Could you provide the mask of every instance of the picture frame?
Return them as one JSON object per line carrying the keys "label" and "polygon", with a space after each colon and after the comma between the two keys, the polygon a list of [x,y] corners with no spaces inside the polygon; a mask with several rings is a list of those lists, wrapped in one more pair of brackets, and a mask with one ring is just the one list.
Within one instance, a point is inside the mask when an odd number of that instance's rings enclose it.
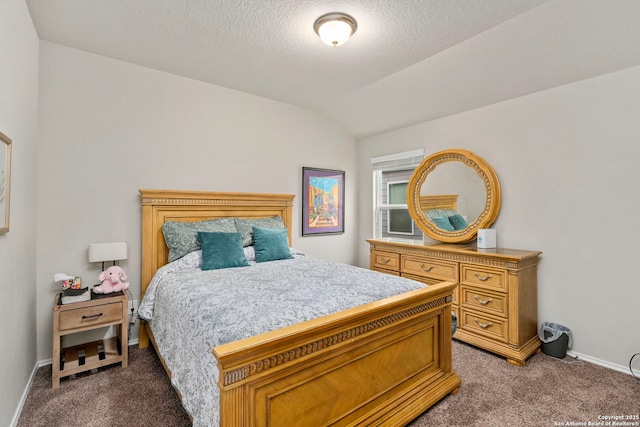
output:
{"label": "picture frame", "polygon": [[11,167],[11,153],[12,143],[11,139],[1,132],[0,133],[0,161],[0,234],[8,233],[9,229],[10,197]]}
{"label": "picture frame", "polygon": [[308,167],[303,167],[302,210],[302,236],[337,234],[344,234],[344,211],[345,189],[345,171],[325,169]]}

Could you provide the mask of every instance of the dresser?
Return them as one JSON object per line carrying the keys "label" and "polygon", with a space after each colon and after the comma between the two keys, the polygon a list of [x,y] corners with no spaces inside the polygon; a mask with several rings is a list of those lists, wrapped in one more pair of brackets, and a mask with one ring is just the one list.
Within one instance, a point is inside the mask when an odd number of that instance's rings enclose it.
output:
{"label": "dresser", "polygon": [[447,244],[405,240],[370,239],[370,269],[385,273],[402,276],[430,284],[447,281],[459,284],[454,292],[453,310],[458,318],[458,327],[454,338],[502,356],[511,364],[523,366],[528,357],[539,350],[541,344],[537,334],[537,266],[541,252],[500,248],[479,249],[474,242],[470,244]]}

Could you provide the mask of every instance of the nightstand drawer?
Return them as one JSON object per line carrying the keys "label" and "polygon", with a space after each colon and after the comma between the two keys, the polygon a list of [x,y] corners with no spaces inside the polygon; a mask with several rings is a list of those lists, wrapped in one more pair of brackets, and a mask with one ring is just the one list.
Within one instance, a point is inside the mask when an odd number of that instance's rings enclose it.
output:
{"label": "nightstand drawer", "polygon": [[505,270],[495,269],[488,267],[480,267],[472,265],[461,264],[461,279],[460,283],[465,284],[469,284],[497,291],[508,292],[507,274]]}
{"label": "nightstand drawer", "polygon": [[439,279],[442,281],[447,281],[458,282],[458,267],[456,263],[415,257],[403,256],[401,270],[402,273],[407,273],[419,276]]}
{"label": "nightstand drawer", "polygon": [[59,329],[61,332],[65,330],[88,327],[93,327],[97,325],[122,321],[123,311],[123,307],[122,302],[113,302],[115,303],[104,304],[97,306],[67,310],[60,313],[59,320]]}

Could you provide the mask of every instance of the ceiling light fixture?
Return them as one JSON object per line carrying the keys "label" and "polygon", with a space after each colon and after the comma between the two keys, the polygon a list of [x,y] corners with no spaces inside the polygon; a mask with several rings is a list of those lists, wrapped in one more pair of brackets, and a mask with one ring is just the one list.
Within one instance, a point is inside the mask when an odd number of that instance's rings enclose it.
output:
{"label": "ceiling light fixture", "polygon": [[324,43],[330,46],[338,46],[344,44],[357,29],[357,23],[354,18],[346,14],[337,12],[333,12],[321,16],[314,22],[314,29]]}

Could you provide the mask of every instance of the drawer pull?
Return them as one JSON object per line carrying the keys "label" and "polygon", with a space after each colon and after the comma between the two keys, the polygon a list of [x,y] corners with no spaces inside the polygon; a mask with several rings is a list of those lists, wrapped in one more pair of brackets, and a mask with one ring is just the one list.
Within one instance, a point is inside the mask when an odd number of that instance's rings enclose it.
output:
{"label": "drawer pull", "polygon": [[428,266],[428,267],[423,264],[420,265],[420,266],[422,270],[426,272],[430,272],[434,267],[435,266]]}
{"label": "drawer pull", "polygon": [[484,324],[480,323],[479,319],[477,318],[475,318],[475,321],[478,325],[480,327],[483,329],[485,329],[492,326],[494,324],[491,322]]}
{"label": "drawer pull", "polygon": [[84,320],[89,320],[101,317],[104,314],[102,313],[97,313],[99,314],[89,315],[83,315],[82,318]]}
{"label": "drawer pull", "polygon": [[478,303],[483,304],[481,305],[486,305],[492,302],[492,298],[490,298],[487,300],[481,300],[479,296],[477,295],[474,296]]}
{"label": "drawer pull", "polygon": [[391,260],[390,258],[380,258],[382,264],[388,264]]}
{"label": "drawer pull", "polygon": [[480,276],[480,274],[476,272],[474,272],[474,275],[481,281],[486,281],[492,278],[492,275],[490,274],[486,276]]}

